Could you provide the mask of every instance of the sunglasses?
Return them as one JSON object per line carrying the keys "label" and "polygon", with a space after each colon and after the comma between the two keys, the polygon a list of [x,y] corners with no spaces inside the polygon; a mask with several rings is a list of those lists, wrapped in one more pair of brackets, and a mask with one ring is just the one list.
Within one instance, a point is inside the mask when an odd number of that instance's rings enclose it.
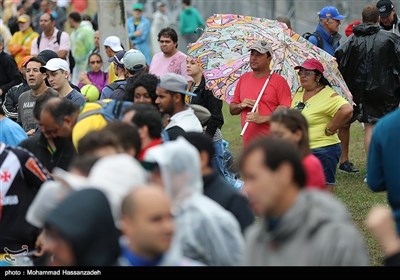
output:
{"label": "sunglasses", "polygon": [[97,60],[99,61],[90,61],[90,64],[101,64],[101,61]]}
{"label": "sunglasses", "polygon": [[312,70],[309,70],[301,69],[298,71],[298,75],[300,76],[304,76],[303,75],[307,76],[307,77],[315,74],[316,73]]}
{"label": "sunglasses", "polygon": [[303,111],[306,106],[307,105],[303,102],[299,102],[295,107],[295,109],[299,110],[301,113]]}

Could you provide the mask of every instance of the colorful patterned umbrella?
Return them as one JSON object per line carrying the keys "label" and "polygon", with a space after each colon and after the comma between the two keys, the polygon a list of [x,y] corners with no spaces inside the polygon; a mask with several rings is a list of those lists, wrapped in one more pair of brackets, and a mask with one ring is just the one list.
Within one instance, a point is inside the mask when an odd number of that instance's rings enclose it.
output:
{"label": "colorful patterned umbrella", "polygon": [[288,29],[285,24],[276,21],[254,17],[228,14],[218,14],[207,19],[207,26],[202,35],[195,43],[189,45],[189,55],[196,58],[202,66],[206,80],[206,87],[212,90],[216,97],[230,103],[238,80],[242,74],[251,70],[249,66],[249,49],[255,41],[263,40],[270,44],[273,50],[273,64],[271,68],[286,79],[293,93],[300,87],[299,79],[294,67],[303,63],[306,59],[315,58],[323,64],[325,71],[324,75],[331,84],[335,91],[352,103],[352,96],[337,67],[335,58],[312,44],[299,35]]}

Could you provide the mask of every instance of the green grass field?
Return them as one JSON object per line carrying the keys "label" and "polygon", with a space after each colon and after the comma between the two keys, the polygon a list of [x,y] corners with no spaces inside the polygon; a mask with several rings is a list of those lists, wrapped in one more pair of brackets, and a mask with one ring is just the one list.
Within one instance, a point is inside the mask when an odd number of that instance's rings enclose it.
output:
{"label": "green grass field", "polygon": [[[386,193],[372,193],[363,181],[366,173],[366,158],[364,150],[363,137],[363,130],[360,124],[357,122],[352,125],[351,131],[350,152],[350,159],[361,171],[356,174],[349,174],[342,172],[337,172],[337,181],[336,194],[338,198],[346,204],[351,214],[352,218],[364,236],[366,243],[368,247],[372,265],[380,265],[383,257],[383,253],[373,237],[369,234],[364,225],[364,221],[371,207],[377,204],[387,204]],[[230,116],[227,104],[224,104],[223,112],[225,119],[225,123],[223,129],[224,138],[230,143],[230,149],[236,158],[242,150],[242,143],[240,135],[241,128],[239,116]]]}

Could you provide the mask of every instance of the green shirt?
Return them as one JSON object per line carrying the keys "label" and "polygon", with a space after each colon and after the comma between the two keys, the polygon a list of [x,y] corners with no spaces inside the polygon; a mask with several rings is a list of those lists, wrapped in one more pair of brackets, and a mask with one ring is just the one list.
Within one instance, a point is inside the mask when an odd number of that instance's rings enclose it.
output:
{"label": "green shirt", "polygon": [[197,10],[198,9],[192,8],[194,7],[189,7],[189,8],[182,10],[181,15],[180,13],[179,25],[180,33],[181,35],[186,34],[193,34],[198,28],[202,28],[205,24],[203,19]]}

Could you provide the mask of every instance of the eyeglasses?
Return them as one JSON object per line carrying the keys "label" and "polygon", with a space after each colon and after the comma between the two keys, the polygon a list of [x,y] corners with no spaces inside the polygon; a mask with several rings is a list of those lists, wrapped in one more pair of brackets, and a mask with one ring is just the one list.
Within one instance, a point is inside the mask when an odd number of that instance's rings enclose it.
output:
{"label": "eyeglasses", "polygon": [[101,64],[101,61],[90,61],[90,64]]}
{"label": "eyeglasses", "polygon": [[306,106],[307,105],[303,102],[298,102],[296,106],[295,105],[295,109],[299,110],[301,112],[303,111]]}
{"label": "eyeglasses", "polygon": [[312,75],[316,73],[312,70],[309,70],[301,69],[298,71],[298,75],[300,76],[304,76],[303,75],[307,76],[307,77]]}

